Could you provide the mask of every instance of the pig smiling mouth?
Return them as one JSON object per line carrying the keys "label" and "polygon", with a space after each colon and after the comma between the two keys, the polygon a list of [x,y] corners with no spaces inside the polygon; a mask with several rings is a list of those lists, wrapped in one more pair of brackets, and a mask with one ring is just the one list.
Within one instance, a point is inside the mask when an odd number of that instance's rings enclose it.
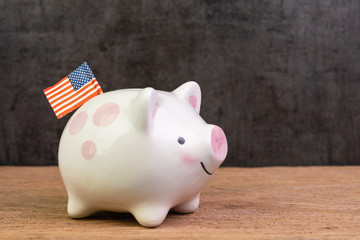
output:
{"label": "pig smiling mouth", "polygon": [[200,162],[201,165],[203,169],[208,175],[212,175],[214,173],[210,173],[206,168],[203,162]]}

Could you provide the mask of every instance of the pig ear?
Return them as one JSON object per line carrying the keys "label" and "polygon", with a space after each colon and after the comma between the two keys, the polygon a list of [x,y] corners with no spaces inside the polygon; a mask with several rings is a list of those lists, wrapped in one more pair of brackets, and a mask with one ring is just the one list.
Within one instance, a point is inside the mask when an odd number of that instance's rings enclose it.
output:
{"label": "pig ear", "polygon": [[173,91],[174,94],[179,98],[185,101],[191,105],[198,113],[200,112],[201,98],[201,91],[199,86],[196,82],[192,81],[190,81],[183,84]]}
{"label": "pig ear", "polygon": [[144,130],[150,130],[153,124],[153,120],[156,114],[159,105],[160,99],[159,94],[152,88],[148,87],[140,91],[136,98],[132,101],[131,105],[130,114],[131,112],[131,117],[136,128]]}

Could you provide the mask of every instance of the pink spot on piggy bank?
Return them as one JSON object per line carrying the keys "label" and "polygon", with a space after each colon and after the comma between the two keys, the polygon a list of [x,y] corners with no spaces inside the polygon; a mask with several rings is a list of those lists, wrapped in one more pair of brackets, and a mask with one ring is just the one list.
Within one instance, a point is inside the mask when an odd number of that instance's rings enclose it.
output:
{"label": "pink spot on piggy bank", "polygon": [[114,122],[118,115],[120,111],[119,105],[116,103],[106,103],[96,110],[96,111],[93,117],[93,122],[96,126],[103,127],[108,126]]}
{"label": "pink spot on piggy bank", "polygon": [[85,142],[84,142],[81,148],[81,152],[83,157],[88,160],[92,159],[96,153],[96,146],[94,142],[92,141],[87,141]]}
{"label": "pink spot on piggy bank", "polygon": [[69,127],[69,131],[71,135],[75,135],[75,134],[79,133],[84,126],[86,122],[88,117],[86,112],[84,111],[76,115],[72,120]]}
{"label": "pink spot on piggy bank", "polygon": [[201,189],[227,156],[227,142],[225,134],[220,127],[206,123],[199,114],[201,102],[201,93],[199,85],[194,82],[187,82],[171,92],[159,91],[152,88],[138,89],[126,89],[109,92],[95,97],[80,107],[66,126],[62,135],[59,146],[59,167],[68,195],[68,214],[73,218],[81,218],[86,217],[98,211],[130,212],[143,227],[155,227],[161,224],[170,210],[181,213],[192,213],[198,208]]}

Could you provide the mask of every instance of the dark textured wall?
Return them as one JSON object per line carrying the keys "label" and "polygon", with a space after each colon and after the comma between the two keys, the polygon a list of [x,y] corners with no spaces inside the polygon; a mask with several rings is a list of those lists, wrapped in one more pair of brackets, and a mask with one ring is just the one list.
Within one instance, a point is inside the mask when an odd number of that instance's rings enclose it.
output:
{"label": "dark textured wall", "polygon": [[227,134],[229,143],[229,155],[223,165],[242,166],[286,165],[360,164],[360,1],[281,1],[277,0],[253,1],[157,1],[152,0],[134,1],[82,1],[0,0],[0,164],[31,165],[57,164],[57,149],[60,136],[69,116],[57,120],[42,92],[44,88],[52,85],[79,66],[83,61],[87,61],[105,92],[121,88],[152,86],[157,89],[172,90],[185,81],[194,80],[202,86],[203,100],[201,114],[206,121],[222,126]]}

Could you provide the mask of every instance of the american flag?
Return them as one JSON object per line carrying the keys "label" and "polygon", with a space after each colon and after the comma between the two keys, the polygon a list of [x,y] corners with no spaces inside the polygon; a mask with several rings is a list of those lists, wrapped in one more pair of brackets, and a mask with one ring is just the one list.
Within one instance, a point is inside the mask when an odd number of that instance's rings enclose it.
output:
{"label": "american flag", "polygon": [[79,107],[92,98],[104,92],[102,90],[86,62],[84,62],[81,66],[53,86],[47,88],[43,90],[46,96],[58,119],[64,116]]}

